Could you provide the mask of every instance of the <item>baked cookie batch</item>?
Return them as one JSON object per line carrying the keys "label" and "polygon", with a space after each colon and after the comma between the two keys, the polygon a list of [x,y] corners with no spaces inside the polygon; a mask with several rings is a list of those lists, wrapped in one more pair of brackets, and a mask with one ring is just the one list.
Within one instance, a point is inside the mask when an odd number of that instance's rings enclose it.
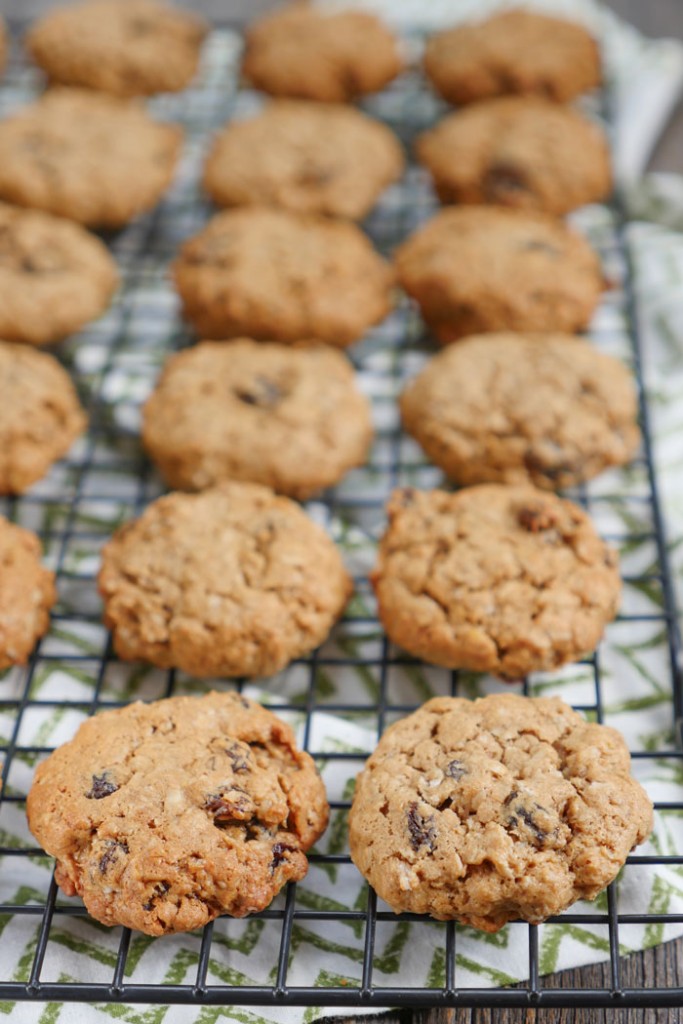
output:
{"label": "baked cookie batch", "polygon": [[[581,26],[517,9],[440,33],[427,41],[422,68],[436,92],[459,108],[417,139],[415,151],[445,208],[402,243],[389,264],[357,224],[404,169],[403,148],[389,129],[349,104],[382,88],[406,67],[402,46],[372,14],[294,3],[258,21],[247,33],[242,71],[249,84],[272,96],[261,111],[218,132],[205,158],[202,187],[222,210],[180,248],[169,272],[198,343],[169,358],[143,411],[142,444],[173,491],[116,531],[103,550],[98,582],[116,654],[203,677],[269,677],[323,643],[352,595],[353,583],[333,542],[299,505],[366,461],[372,438],[371,413],[344,350],[391,311],[397,283],[416,301],[432,338],[442,347],[400,396],[401,421],[429,457],[462,491],[396,489],[371,578],[383,627],[393,644],[430,663],[517,679],[576,660],[593,650],[620,605],[619,561],[580,507],[554,493],[629,461],[639,446],[636,391],[626,368],[574,334],[587,328],[605,285],[597,253],[559,218],[579,205],[604,199],[612,188],[609,149],[600,129],[566,103],[601,82],[598,46]],[[207,26],[196,16],[152,0],[96,0],[66,5],[34,23],[24,41],[51,88],[0,126],[0,494],[20,494],[38,480],[86,428],[86,416],[68,376],[53,356],[36,350],[74,333],[105,310],[117,286],[117,270],[106,246],[86,229],[118,229],[157,203],[171,181],[183,145],[180,129],[153,120],[136,97],[186,88],[195,73]],[[438,697],[388,729],[359,777],[349,821],[351,858],[389,906],[494,931],[513,919],[539,922],[604,889],[652,827],[652,802],[630,775],[628,750],[616,731],[586,721],[561,701],[499,694],[475,701]],[[323,782],[287,724],[234,691],[129,705],[94,717],[38,767],[27,803],[29,827],[56,864],[56,882],[106,925],[124,924],[152,935],[195,929],[223,913],[239,916],[263,910],[286,883],[306,875],[306,853],[325,831],[329,813]],[[0,668],[26,663],[56,600],[54,574],[41,566],[38,537],[0,518]]]}

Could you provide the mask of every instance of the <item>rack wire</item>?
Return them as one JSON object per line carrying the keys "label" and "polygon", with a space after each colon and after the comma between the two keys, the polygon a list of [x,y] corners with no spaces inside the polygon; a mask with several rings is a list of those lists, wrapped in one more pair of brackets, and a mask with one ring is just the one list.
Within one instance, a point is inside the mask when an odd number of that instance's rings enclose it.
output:
{"label": "rack wire", "polygon": [[[160,116],[182,122],[187,132],[186,158],[177,183],[157,209],[108,241],[122,272],[122,289],[114,307],[102,320],[62,346],[59,354],[75,378],[90,416],[89,435],[29,495],[0,502],[1,513],[38,531],[58,578],[59,602],[50,628],[25,670],[13,670],[0,679],[0,752],[3,787],[0,796],[0,1000],[256,1006],[317,1006],[365,1009],[381,1007],[657,1007],[683,1005],[683,987],[634,988],[622,985],[620,934],[630,925],[683,928],[683,913],[623,913],[616,884],[599,905],[574,908],[549,923],[600,926],[608,936],[609,962],[605,987],[555,989],[543,981],[537,927],[512,925],[528,951],[529,981],[515,987],[460,984],[462,928],[409,915],[397,918],[365,888],[351,909],[311,902],[301,884],[291,884],[269,909],[242,924],[242,939],[231,939],[222,919],[197,934],[180,970],[174,937],[153,940],[93,924],[78,901],[61,897],[51,875],[52,862],[34,844],[22,818],[33,766],[72,732],[83,717],[132,700],[204,692],[214,684],[118,663],[101,621],[95,579],[98,549],[119,523],[138,514],[163,488],[141,452],[135,430],[140,407],[166,354],[192,340],[180,323],[165,270],[179,242],[201,226],[211,213],[198,191],[197,172],[209,135],[237,110],[243,112],[258,101],[251,94],[235,92],[232,68],[236,51],[232,37],[218,33],[211,39],[199,84],[178,97],[165,97],[151,103]],[[607,296],[594,333],[598,344],[631,360],[638,382],[644,447],[630,468],[571,494],[594,515],[606,536],[621,547],[628,594],[614,630],[658,632],[666,717],[660,744],[633,748],[634,765],[683,770],[683,754],[672,739],[683,718],[679,627],[656,475],[643,375],[640,327],[625,212],[618,198],[593,222],[592,236],[617,287]],[[425,684],[435,693],[471,695],[480,684],[464,673],[427,670],[388,643],[378,624],[365,572],[356,572],[357,595],[329,644],[293,665],[294,683],[263,682],[276,711],[299,721],[304,744],[329,775],[358,772],[370,750],[317,746],[318,715],[333,715],[378,737],[387,723],[415,709]],[[430,352],[414,308],[403,298],[392,315],[350,353],[374,399],[378,431],[369,466],[309,506],[311,512],[344,538],[348,549],[380,532],[385,501],[395,485],[429,486],[443,481],[400,430],[395,400],[403,384]],[[409,921],[415,929],[437,930],[443,965],[438,981],[416,989],[381,983],[380,932]],[[293,980],[297,929],[334,927],[341,921],[355,931],[361,977]],[[389,191],[365,225],[378,248],[387,254],[432,212],[435,203],[423,172],[411,164],[402,182]],[[423,89],[416,75],[407,74],[367,107],[390,123],[406,142],[437,115],[440,104]],[[250,983],[229,967],[214,981],[220,955],[249,941],[254,928],[271,931],[272,963],[262,982]],[[609,721],[604,646],[575,670],[582,674],[575,706],[598,721]],[[54,951],[77,950],[84,923],[97,938],[106,932],[110,944],[98,947],[99,972],[53,973]],[[0,92],[0,114],[31,98],[39,83],[16,51]],[[312,869],[334,870],[341,887],[354,871],[346,847],[325,846],[311,854]],[[683,856],[677,851],[630,855],[624,873],[649,865],[683,865]],[[366,695],[347,696],[328,681],[351,671],[367,680]],[[129,981],[133,966],[153,945],[154,982]],[[333,829],[343,834],[349,791],[332,793]],[[683,798],[655,800],[658,812],[683,816]],[[554,683],[529,679],[522,691],[533,694]],[[8,953],[15,945],[27,951],[18,964]],[[413,690],[395,681],[419,678]],[[39,882],[21,886],[23,875]]]}

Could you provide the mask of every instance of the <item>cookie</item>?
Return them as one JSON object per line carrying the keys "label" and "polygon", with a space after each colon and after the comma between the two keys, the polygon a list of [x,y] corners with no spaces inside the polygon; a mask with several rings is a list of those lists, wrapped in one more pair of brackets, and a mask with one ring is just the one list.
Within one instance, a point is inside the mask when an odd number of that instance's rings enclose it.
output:
{"label": "cookie", "polygon": [[78,89],[57,88],[49,91],[32,104],[0,123],[0,199],[63,216],[91,227],[118,228],[155,205],[171,181],[181,147],[182,133],[179,128],[153,121],[139,105],[132,101]]}
{"label": "cookie", "polygon": [[256,484],[228,483],[195,495],[174,493],[153,501],[140,518],[118,530],[104,548],[98,582],[105,604],[105,623],[113,632],[114,647],[121,659],[142,659],[163,668],[177,667],[196,676],[268,676],[322,644],[349,599],[353,586],[334,543],[294,502]]}
{"label": "cookie", "polygon": [[397,40],[375,16],[359,10],[330,11],[305,3],[293,3],[260,19],[247,30],[242,70],[244,77],[255,87],[272,95],[330,102],[348,102],[357,97],[380,90],[400,73],[404,65]]}
{"label": "cookie", "polygon": [[59,7],[35,21],[25,38],[25,44],[34,61],[45,71],[51,83],[97,90],[124,97],[183,90],[197,72],[201,45],[208,28],[204,21],[193,14],[152,0],[90,0]]}
{"label": "cookie", "polygon": [[366,216],[385,187],[402,175],[404,161],[400,145],[390,129],[350,106],[282,100],[270,103],[263,112],[251,119],[230,123],[216,138],[204,167],[204,187],[219,206],[261,205],[279,207],[303,213],[316,213],[359,220]]}
{"label": "cookie", "polygon": [[645,790],[631,777],[629,749],[615,729],[586,721],[559,698],[530,698],[500,693],[476,701],[439,696],[387,729],[357,780],[349,821],[351,859],[393,912],[422,913],[494,933],[510,921],[523,920],[537,925],[580,899],[592,900],[616,877],[631,850],[648,837],[653,825],[653,806]]}
{"label": "cookie", "polygon": [[177,697],[146,704],[139,702],[86,719],[70,742],[63,745],[38,767],[27,801],[29,827],[42,847],[57,860],[55,879],[67,895],[80,895],[92,917],[108,926],[120,924],[153,935],[194,930],[225,913],[238,918],[264,909],[287,882],[302,879],[308,870],[306,852],[325,830],[329,812],[324,786],[311,757],[297,748],[292,729],[267,709],[235,693],[213,693],[200,697]]}
{"label": "cookie", "polygon": [[465,24],[440,32],[429,39],[425,48],[424,71],[437,92],[450,103],[462,105],[506,94],[537,95],[563,104],[581,93],[595,88],[601,84],[601,60],[597,43],[584,27],[566,20],[527,10],[514,9],[496,14],[486,20]]}
{"label": "cookie", "polygon": [[612,185],[611,162],[607,142],[601,128],[576,111],[540,98],[507,97],[477,104],[448,116],[418,139],[417,150],[420,161],[430,170],[437,194],[443,203],[493,204],[545,211],[560,216],[584,204],[602,201],[609,195]]}
{"label": "cookie", "polygon": [[33,349],[0,341],[0,494],[20,494],[45,475],[52,464],[68,452],[73,442],[86,429],[86,417],[70,378],[54,357]]}
{"label": "cookie", "polygon": [[469,206],[442,210],[397,249],[395,261],[399,282],[420,306],[423,316],[439,343],[446,344],[469,334],[507,330],[523,332],[559,331],[573,333],[587,327],[605,285],[598,257],[585,239],[548,214],[500,208]]}
{"label": "cookie", "polygon": [[607,468],[622,465],[634,456],[640,441],[637,397],[632,376],[623,364],[571,335],[521,335],[500,333],[469,337],[437,354],[405,389],[400,400],[403,424],[434,463],[462,486],[487,482],[530,484],[547,489],[567,488],[588,480]]}
{"label": "cookie", "polygon": [[267,208],[244,208],[220,212],[203,230],[184,244],[171,270],[182,301],[184,315],[203,338],[220,339],[243,336],[286,343],[299,343],[302,338],[344,347],[352,343],[390,311],[393,275],[388,264],[377,253],[366,236],[353,224]]}
{"label": "cookie", "polygon": [[574,503],[531,487],[487,484],[455,492],[396,490],[388,504],[388,525],[380,544],[377,564],[371,576],[378,602],[379,616],[390,640],[414,655],[436,665],[491,673],[505,679],[519,679],[532,672],[552,670],[592,652],[619,608],[620,588],[617,553],[599,538],[587,514]]}
{"label": "cookie", "polygon": [[116,265],[101,241],[74,223],[41,212],[16,208],[0,202],[0,338],[39,346],[53,343],[83,327],[106,309],[118,284]]}
{"label": "cookie", "polygon": [[159,382],[143,411],[143,444],[171,487],[198,491],[229,479],[244,480],[268,485],[278,492],[302,499],[337,482],[350,468],[364,464],[372,436],[370,404],[356,388],[352,366],[343,354],[327,346],[298,348],[243,339],[232,342],[203,342],[168,359]]}
{"label": "cookie", "polygon": [[47,631],[50,619],[49,613],[57,598],[54,573],[44,568],[41,563],[42,548],[38,537],[31,531],[18,526],[0,516],[0,671],[12,665],[25,665],[38,639]]}

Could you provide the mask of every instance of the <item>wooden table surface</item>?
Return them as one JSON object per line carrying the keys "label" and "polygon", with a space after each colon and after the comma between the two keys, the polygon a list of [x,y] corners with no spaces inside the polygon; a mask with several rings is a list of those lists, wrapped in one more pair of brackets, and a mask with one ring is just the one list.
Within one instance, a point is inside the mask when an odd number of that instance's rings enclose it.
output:
{"label": "wooden table surface", "polygon": [[[618,1024],[679,1024],[683,1019],[683,1010],[538,1010],[462,1010],[396,1011],[368,1020],[382,1020],[388,1024],[523,1024],[535,1020],[556,1024],[604,1024],[608,1021]],[[652,987],[683,987],[683,939],[622,959],[622,986],[645,989]],[[671,36],[683,39],[683,0],[608,0],[606,4],[649,36]],[[683,172],[683,102],[675,112],[654,153],[650,165],[651,169]],[[185,0],[186,5],[202,11],[214,19],[246,22],[275,5],[271,0],[201,0],[191,3]],[[609,987],[609,964],[602,964],[565,972],[542,979],[545,987]],[[0,0],[0,13],[24,17],[54,5],[53,0]]]}

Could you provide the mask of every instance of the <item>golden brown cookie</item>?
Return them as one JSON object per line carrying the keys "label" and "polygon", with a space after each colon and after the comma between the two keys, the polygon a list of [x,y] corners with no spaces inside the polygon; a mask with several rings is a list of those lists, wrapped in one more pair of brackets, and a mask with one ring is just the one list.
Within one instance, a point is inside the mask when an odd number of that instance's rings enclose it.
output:
{"label": "golden brown cookie", "polygon": [[523,9],[514,9],[495,14],[486,20],[460,25],[434,35],[427,43],[424,59],[424,71],[438,93],[451,103],[462,105],[506,94],[536,95],[565,103],[579,94],[597,87],[601,81],[601,61],[597,43],[584,27],[570,21]]}
{"label": "golden brown cookie", "polygon": [[86,417],[70,378],[54,357],[27,347],[0,341],[0,494],[21,494],[46,474],[52,463],[67,453],[73,442],[86,428]]}
{"label": "golden brown cookie", "polygon": [[116,265],[102,242],[75,223],[37,211],[21,209],[0,203],[0,338],[41,346],[52,343],[81,328],[105,310],[117,286],[118,276]]}
{"label": "golden brown cookie", "polygon": [[327,346],[301,348],[241,339],[231,342],[203,342],[168,359],[158,385],[143,409],[143,444],[171,487],[199,491],[226,480],[235,479],[263,483],[284,494],[301,499],[337,482],[349,469],[364,463],[372,436],[370,404],[357,389],[352,366],[343,354]]}
{"label": "golden brown cookie", "polygon": [[618,610],[621,589],[616,552],[600,539],[588,515],[574,503],[531,487],[485,484],[458,492],[396,490],[387,507],[389,523],[379,547],[378,561],[371,577],[378,601],[379,617],[390,639],[420,659],[452,669],[463,668],[517,680],[532,672],[553,670],[592,651]]}
{"label": "golden brown cookie", "polygon": [[445,697],[432,699],[414,713],[388,728],[357,780],[349,821],[351,857],[363,875],[395,912],[422,913],[492,932],[517,919],[537,924],[581,899],[592,900],[616,877],[632,848],[646,839],[652,828],[652,803],[643,788],[631,777],[629,749],[615,729],[586,721],[559,698],[531,698],[498,693],[475,701]]}
{"label": "golden brown cookie", "polygon": [[47,92],[35,102],[0,123],[0,199],[63,216],[88,226],[117,229],[155,205],[171,181],[181,147],[182,133],[179,128],[151,120],[142,106],[132,101],[78,89],[56,88]]}
{"label": "golden brown cookie", "polygon": [[562,216],[580,205],[605,200],[612,188],[611,162],[607,142],[601,128],[576,111],[540,98],[505,97],[474,105],[447,117],[417,140],[419,160],[430,170],[438,196],[443,203],[489,203],[543,211]]}
{"label": "golden brown cookie", "polygon": [[506,330],[522,332],[559,331],[573,333],[587,327],[605,285],[599,259],[586,240],[554,218],[542,213],[481,206],[466,206],[441,211],[397,249],[395,261],[399,282],[420,306],[423,316],[439,343],[446,344],[469,334]]}
{"label": "golden brown cookie", "polygon": [[[42,548],[39,539],[33,532],[18,526],[0,516],[0,671],[12,665],[22,665],[26,663],[38,639],[48,630],[50,618],[50,610],[57,598],[53,572],[44,568],[41,563]],[[0,425],[0,438],[3,431]]]}
{"label": "golden brown cookie", "polygon": [[27,33],[25,44],[32,57],[48,76],[50,82],[102,91],[124,97],[185,89],[197,71],[201,44],[209,26],[194,14],[154,0],[89,0],[58,7],[37,20]]}
{"label": "golden brown cookie", "polygon": [[374,249],[366,236],[353,224],[320,217],[297,215],[280,209],[244,208],[218,213],[200,233],[184,243],[171,271],[183,304],[184,314],[202,337],[217,339],[243,336],[292,344],[308,338],[344,348],[356,340],[371,326],[381,320],[391,308],[392,270]]}
{"label": "golden brown cookie", "polygon": [[247,30],[242,71],[246,79],[255,87],[273,95],[329,102],[348,102],[359,96],[378,91],[399,74],[403,67],[398,41],[373,14],[357,10],[335,11],[300,2],[289,4],[271,14],[262,17]]}
{"label": "golden brown cookie", "polygon": [[197,676],[252,676],[273,674],[323,642],[351,596],[352,584],[333,541],[292,501],[256,484],[228,483],[196,495],[175,493],[156,500],[137,520],[122,527],[104,547],[98,583],[105,602],[105,623],[113,630],[115,651],[122,659],[144,659],[160,667],[177,667]]}
{"label": "golden brown cookie", "polygon": [[637,397],[632,376],[623,364],[571,335],[524,335],[500,333],[468,337],[438,353],[407,386],[400,399],[403,426],[418,441],[430,459],[461,485],[494,482],[513,484],[529,483],[549,489],[567,488],[594,477],[608,467],[622,465],[634,456],[640,440]]}
{"label": "golden brown cookie", "polygon": [[55,878],[66,895],[80,895],[92,917],[109,926],[121,924],[151,935],[194,930],[224,913],[238,918],[264,909],[287,882],[301,879],[307,872],[306,852],[325,830],[329,811],[324,786],[309,755],[297,749],[292,729],[266,709],[236,693],[213,693],[200,697],[177,697],[146,704],[139,702],[86,719],[72,740],[62,746],[38,767],[26,804],[30,828],[45,850],[57,859]]}
{"label": "golden brown cookie", "polygon": [[385,187],[401,176],[404,161],[400,145],[390,129],[350,106],[282,100],[270,103],[263,112],[247,120],[229,123],[215,140],[204,167],[204,186],[215,202],[222,206],[260,205],[279,207],[303,213],[317,213],[360,220],[368,213]]}

